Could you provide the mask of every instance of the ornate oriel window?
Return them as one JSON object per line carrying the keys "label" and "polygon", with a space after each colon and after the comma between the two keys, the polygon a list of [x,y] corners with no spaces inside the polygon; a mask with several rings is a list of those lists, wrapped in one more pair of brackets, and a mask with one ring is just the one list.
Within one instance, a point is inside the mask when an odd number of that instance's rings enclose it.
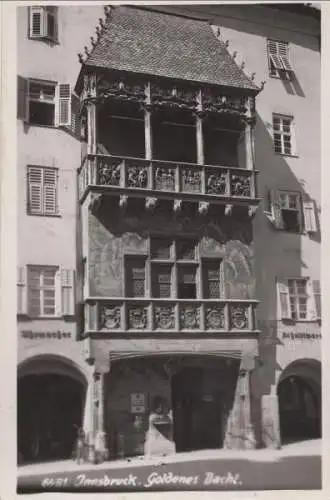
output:
{"label": "ornate oriel window", "polygon": [[223,292],[222,268],[221,259],[200,259],[198,244],[194,238],[171,238],[151,237],[149,241],[150,247],[149,256],[127,255],[125,259],[125,293],[127,297],[139,297],[193,299],[218,299],[223,297]]}

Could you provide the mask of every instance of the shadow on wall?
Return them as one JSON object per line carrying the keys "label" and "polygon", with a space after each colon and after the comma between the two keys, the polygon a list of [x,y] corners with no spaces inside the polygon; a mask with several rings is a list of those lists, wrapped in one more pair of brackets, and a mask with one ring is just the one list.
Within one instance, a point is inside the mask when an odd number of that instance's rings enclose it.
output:
{"label": "shadow on wall", "polygon": [[[254,236],[256,283],[256,295],[260,302],[258,309],[258,326],[261,332],[259,346],[259,358],[255,377],[252,382],[254,386],[254,393],[259,402],[262,394],[270,394],[272,385],[276,383],[276,372],[282,369],[276,358],[277,348],[282,342],[278,335],[278,306],[276,282],[282,278],[303,276],[307,266],[302,257],[302,237],[312,239],[320,243],[320,225],[316,209],[315,212],[318,231],[311,236],[306,233],[285,231],[276,228],[271,218],[272,209],[271,204],[276,190],[299,192],[301,196],[301,201],[314,202],[304,188],[303,182],[294,175],[285,157],[274,153],[273,140],[270,128],[257,116],[255,135],[256,136],[255,147],[256,165],[259,172],[258,184],[261,201],[254,222]],[[261,408],[259,404],[255,404],[252,409],[256,416],[260,416]],[[256,433],[260,438],[260,429],[256,429]],[[261,422],[260,418],[255,418],[254,422]]]}

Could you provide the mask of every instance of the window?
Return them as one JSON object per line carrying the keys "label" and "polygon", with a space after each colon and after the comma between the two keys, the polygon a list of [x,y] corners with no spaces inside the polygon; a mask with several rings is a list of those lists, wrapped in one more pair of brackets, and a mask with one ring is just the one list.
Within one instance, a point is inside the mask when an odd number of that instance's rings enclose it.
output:
{"label": "window", "polygon": [[42,267],[39,268],[35,267],[28,267],[28,301],[29,315],[33,317],[46,316],[55,316],[55,276],[58,268]]}
{"label": "window", "polygon": [[307,278],[286,278],[278,282],[279,308],[280,318],[285,319],[290,319],[296,321],[315,321],[320,319],[321,315],[320,284],[318,280],[311,280]]}
{"label": "window", "polygon": [[58,212],[57,197],[57,178],[58,176],[57,169],[53,168],[33,166],[28,166],[28,201],[27,212],[31,215],[56,215]]}
{"label": "window", "polygon": [[301,195],[299,192],[295,192],[278,190],[271,190],[270,193],[271,213],[266,212],[266,214],[277,229],[282,229],[287,231],[296,233],[304,231],[311,233],[317,232],[318,229],[316,220],[315,205],[313,201],[301,201]]}
{"label": "window", "polygon": [[31,124],[51,126],[55,125],[55,97],[56,85],[51,83],[29,81],[29,86],[28,105],[29,121]]}
{"label": "window", "polygon": [[178,267],[178,298],[183,299],[197,299],[196,278],[196,266],[188,266],[182,265]]}
{"label": "window", "polygon": [[74,283],[74,269],[64,269],[57,266],[41,266],[29,265],[19,267],[17,281],[17,311],[19,315],[34,317],[73,316],[75,312]]}
{"label": "window", "polygon": [[145,297],[146,291],[146,285],[145,262],[145,257],[127,257],[126,262],[126,295],[130,297]]}
{"label": "window", "polygon": [[302,224],[301,201],[300,193],[283,191],[276,191],[271,193],[272,203],[272,214],[274,223],[277,228],[296,233],[302,231]]}
{"label": "window", "polygon": [[77,96],[72,92],[72,88],[70,84],[65,84],[39,80],[27,79],[18,75],[17,117],[30,125],[53,126],[60,126],[69,129],[80,139],[80,102]]}
{"label": "window", "polygon": [[[198,242],[192,238],[174,238],[150,237],[150,259],[146,256],[138,256],[126,255],[125,260],[125,274],[126,296],[131,297],[143,297],[150,296],[154,298],[165,298],[192,299],[204,298],[209,299],[218,299],[222,297],[221,280],[221,261],[217,259],[202,261],[198,258]],[[201,279],[201,288],[197,285]]]}
{"label": "window", "polygon": [[286,155],[294,155],[293,132],[293,117],[288,116],[273,114],[273,131],[274,149],[275,153]]}
{"label": "window", "polygon": [[58,42],[58,8],[54,6],[31,6],[29,9],[29,36],[31,39],[46,40],[54,42]]}
{"label": "window", "polygon": [[268,60],[269,66],[270,76],[275,77],[284,78],[288,79],[293,71],[289,60],[288,53],[288,43],[283,41],[271,40],[270,39],[267,41],[268,55]]}
{"label": "window", "polygon": [[220,260],[216,260],[212,261],[205,261],[203,264],[203,295],[205,299],[216,299],[220,298],[220,266],[221,264]]}

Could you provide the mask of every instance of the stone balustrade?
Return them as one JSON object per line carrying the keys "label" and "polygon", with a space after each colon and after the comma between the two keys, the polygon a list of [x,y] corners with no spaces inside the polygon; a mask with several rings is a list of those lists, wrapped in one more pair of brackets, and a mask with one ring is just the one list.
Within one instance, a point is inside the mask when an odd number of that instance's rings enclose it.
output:
{"label": "stone balustrade", "polygon": [[257,333],[255,315],[257,301],[249,300],[220,300],[176,299],[154,299],[148,298],[144,299],[118,298],[109,299],[97,298],[86,299],[85,308],[85,332],[111,332],[117,335],[121,332],[155,332],[165,332],[170,333],[181,332],[236,333]]}
{"label": "stone balustrade", "polygon": [[256,197],[256,171],[234,167],[202,165],[187,163],[174,162],[104,155],[87,155],[79,172],[80,199],[83,199],[89,188],[98,189],[104,191],[110,191],[124,195],[145,194],[145,196],[164,197],[189,197],[212,202],[217,200],[232,201],[241,201],[251,203]]}

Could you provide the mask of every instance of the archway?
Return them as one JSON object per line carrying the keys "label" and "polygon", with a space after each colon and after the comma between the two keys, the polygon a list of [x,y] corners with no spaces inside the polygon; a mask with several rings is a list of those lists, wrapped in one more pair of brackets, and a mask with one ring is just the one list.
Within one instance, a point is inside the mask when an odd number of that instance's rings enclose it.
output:
{"label": "archway", "polygon": [[283,373],[278,384],[278,391],[280,422],[281,441],[284,443],[309,439],[321,438],[321,364],[313,360],[303,360],[292,363]]}
{"label": "archway", "polygon": [[233,404],[239,364],[238,360],[200,359],[191,359],[196,365],[185,366],[173,376],[171,383],[172,393],[172,401],[174,421],[174,439],[177,452],[204,449],[221,448],[224,440],[228,416]]}
{"label": "archway", "polygon": [[82,426],[86,382],[83,375],[67,360],[59,358],[37,358],[25,363],[20,367],[18,375],[18,410],[17,414],[18,444],[18,456],[20,463],[28,463],[71,458],[77,433],[77,428]]}

